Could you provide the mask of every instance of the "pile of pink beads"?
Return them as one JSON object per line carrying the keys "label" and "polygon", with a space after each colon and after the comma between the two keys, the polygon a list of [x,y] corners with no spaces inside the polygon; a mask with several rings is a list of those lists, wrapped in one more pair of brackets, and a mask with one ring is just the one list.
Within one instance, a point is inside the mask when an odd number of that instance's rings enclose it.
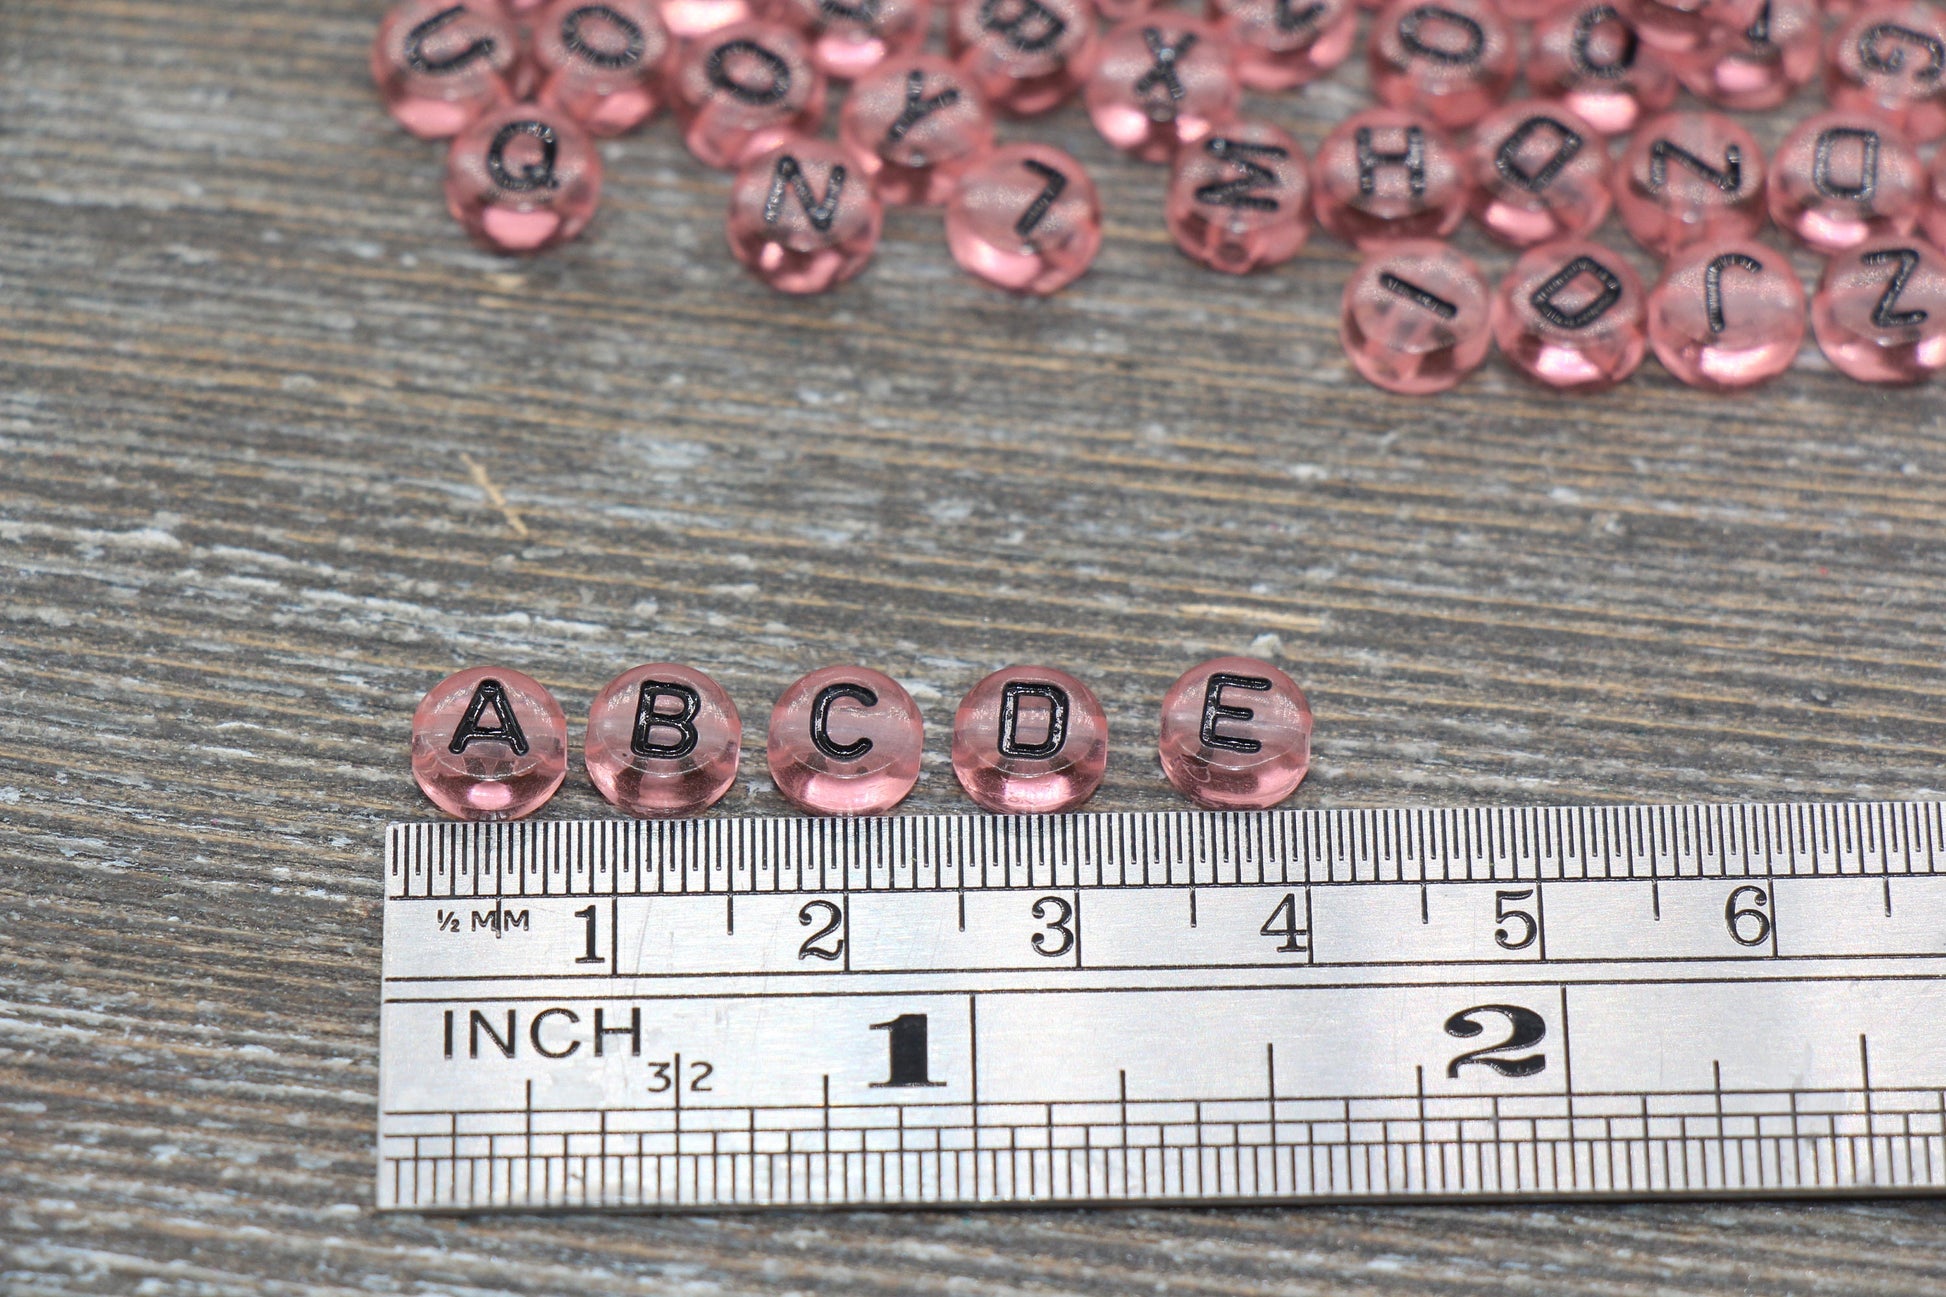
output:
{"label": "pile of pink beads", "polygon": [[[1087,270],[1101,242],[1100,200],[1079,161],[1045,144],[996,142],[995,116],[1033,117],[1080,93],[1101,136],[1130,157],[1172,165],[1164,216],[1178,247],[1202,265],[1238,274],[1295,257],[1315,222],[1366,255],[1344,292],[1340,334],[1357,371],[1387,390],[1429,394],[1456,385],[1497,347],[1522,373],[1552,388],[1592,392],[1626,379],[1650,350],[1683,382],[1715,390],[1747,387],[1788,369],[1805,339],[1806,293],[1783,253],[1754,240],[1767,221],[1828,260],[1810,309],[1811,330],[1833,367],[1863,382],[1918,382],[1946,367],[1946,151],[1928,169],[1918,150],[1946,137],[1946,9],[1923,0],[1387,0],[1371,18],[1365,46],[1376,106],[1339,123],[1310,160],[1281,127],[1238,115],[1243,91],[1288,91],[1337,67],[1355,45],[1358,0],[1208,0],[1206,18],[1154,7],[1157,0],[946,0],[947,59],[924,51],[933,0],[402,0],[383,21],[372,58],[390,112],[416,135],[451,139],[446,190],[452,212],[479,241],[504,252],[533,252],[577,235],[596,207],[602,170],[590,137],[633,129],[669,103],[696,158],[734,172],[726,227],[732,252],[761,279],[784,292],[820,292],[858,273],[874,253],[885,204],[943,205],[949,251],[965,271],[1017,293],[1052,293]],[[1774,109],[1819,76],[1829,108],[1799,123],[1770,160],[1742,125],[1719,111],[1672,109],[1679,87],[1721,109]],[[1498,286],[1445,242],[1469,214],[1496,240],[1524,251]],[[1653,290],[1613,251],[1588,238],[1613,209],[1631,238],[1665,264]],[[849,81],[833,140],[818,137],[831,81]]]}
{"label": "pile of pink beads", "polygon": [[[582,755],[590,782],[608,802],[631,815],[650,817],[694,816],[712,806],[733,786],[738,770],[743,725],[731,697],[705,673],[683,665],[657,662],[625,670],[601,689],[590,705]],[[511,669],[481,666],[452,675],[427,693],[414,714],[410,763],[419,786],[442,811],[465,820],[507,820],[525,817],[542,807],[562,785],[568,769],[567,722],[561,706],[537,680]],[[766,758],[774,785],[792,803],[815,814],[858,815],[888,812],[908,795],[920,776],[925,731],[918,706],[898,681],[867,667],[834,665],[808,674],[783,691],[770,715]],[[954,716],[950,758],[958,781],[977,806],[997,814],[1069,811],[1092,797],[1107,772],[1107,721],[1101,704],[1084,682],[1054,668],[1014,665],[985,677],[964,696]],[[1167,780],[1199,805],[1219,809],[1258,809],[1275,805],[1294,791],[1309,769],[1312,716],[1306,696],[1288,674],[1248,657],[1221,657],[1191,668],[1162,699],[1159,755]]]}

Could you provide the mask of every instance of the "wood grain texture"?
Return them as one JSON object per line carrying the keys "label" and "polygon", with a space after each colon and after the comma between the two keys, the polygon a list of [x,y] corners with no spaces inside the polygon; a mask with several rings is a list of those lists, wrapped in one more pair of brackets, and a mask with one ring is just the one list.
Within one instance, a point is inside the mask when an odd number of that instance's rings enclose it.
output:
{"label": "wood grain texture", "polygon": [[[437,149],[403,138],[375,107],[363,63],[378,0],[0,0],[0,1273],[6,1293],[1383,1294],[1936,1294],[1946,1287],[1946,1211],[1934,1203],[436,1219],[372,1214],[381,825],[425,815],[403,758],[410,710],[426,686],[461,664],[502,661],[539,675],[575,713],[623,665],[670,656],[716,673],[745,709],[747,774],[723,813],[782,813],[761,771],[762,717],[788,680],[830,660],[861,659],[907,680],[929,715],[932,754],[912,810],[963,807],[943,758],[952,703],[983,672],[1011,660],[1060,663],[1096,685],[1115,732],[1104,810],[1173,806],[1150,748],[1156,700],[1178,670],[1218,650],[1274,656],[1313,691],[1319,761],[1299,805],[1942,794],[1946,394],[1859,388],[1811,357],[1761,394],[1712,401],[1649,368],[1618,393],[1575,402],[1539,394],[1496,366],[1441,401],[1389,399],[1350,377],[1333,334],[1348,253],[1323,239],[1280,272],[1238,283],[1190,267],[1160,229],[1160,172],[1112,159],[1076,111],[1010,132],[1055,138],[1096,170],[1112,219],[1098,269],[1054,301],[1012,302],[954,271],[933,214],[897,213],[870,273],[826,299],[781,301],[742,275],[720,246],[724,180],[686,160],[666,125],[608,148],[610,192],[592,237],[544,260],[510,264],[468,249],[440,210]],[[1261,107],[1312,142],[1359,94],[1354,76]],[[577,778],[545,814],[588,817],[604,808]]]}

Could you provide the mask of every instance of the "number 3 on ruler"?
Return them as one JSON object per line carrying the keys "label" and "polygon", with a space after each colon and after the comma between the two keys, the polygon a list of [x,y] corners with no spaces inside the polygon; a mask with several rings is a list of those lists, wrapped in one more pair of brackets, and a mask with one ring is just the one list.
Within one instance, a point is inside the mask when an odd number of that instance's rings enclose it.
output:
{"label": "number 3 on ruler", "polygon": [[1076,943],[1076,933],[1071,925],[1073,918],[1073,906],[1063,897],[1051,895],[1041,897],[1032,904],[1033,918],[1044,921],[1044,930],[1032,933],[1031,942],[1037,953],[1048,958],[1057,958],[1068,954]]}

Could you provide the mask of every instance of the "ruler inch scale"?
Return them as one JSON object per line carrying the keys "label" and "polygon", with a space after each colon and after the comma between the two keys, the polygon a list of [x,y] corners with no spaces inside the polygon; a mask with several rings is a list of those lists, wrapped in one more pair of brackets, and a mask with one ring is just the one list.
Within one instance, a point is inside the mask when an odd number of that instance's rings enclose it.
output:
{"label": "ruler inch scale", "polygon": [[1879,802],[1103,814],[392,825],[387,844],[377,1203],[409,1210],[609,1208],[646,1210],[1924,1193],[1946,1192],[1946,802]]}

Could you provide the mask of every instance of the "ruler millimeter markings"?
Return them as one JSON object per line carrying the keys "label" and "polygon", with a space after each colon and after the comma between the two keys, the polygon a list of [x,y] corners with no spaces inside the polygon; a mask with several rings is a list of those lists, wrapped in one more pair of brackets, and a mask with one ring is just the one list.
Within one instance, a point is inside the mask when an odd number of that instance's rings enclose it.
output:
{"label": "ruler millimeter markings", "polygon": [[1202,813],[394,825],[388,836],[378,1204],[390,1208],[722,1208],[1922,1192],[1946,1186],[1946,803],[1860,803]]}

